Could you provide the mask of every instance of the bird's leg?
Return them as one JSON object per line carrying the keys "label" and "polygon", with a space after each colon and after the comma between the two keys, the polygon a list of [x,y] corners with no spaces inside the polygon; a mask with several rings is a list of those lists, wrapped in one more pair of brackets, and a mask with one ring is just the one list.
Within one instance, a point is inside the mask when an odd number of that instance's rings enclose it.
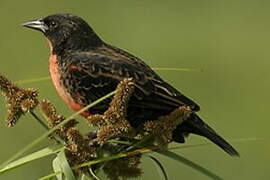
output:
{"label": "bird's leg", "polygon": [[149,133],[152,134],[155,139],[156,144],[162,148],[166,148],[168,143],[172,141],[172,134],[178,125],[182,123],[189,117],[192,112],[191,108],[188,106],[180,106],[173,111],[169,114],[164,116],[159,117],[157,120],[149,121],[147,121],[144,125],[144,130]]}
{"label": "bird's leg", "polygon": [[102,115],[96,115],[88,117],[88,120],[91,124],[99,126],[100,128],[97,133],[97,140],[98,144],[104,144],[107,140],[111,138],[120,137],[124,135],[127,136],[131,135],[134,131],[130,124],[126,119],[127,109],[128,102],[130,97],[134,91],[134,82],[132,78],[126,78],[121,81],[117,87],[117,91],[113,98],[107,111]]}

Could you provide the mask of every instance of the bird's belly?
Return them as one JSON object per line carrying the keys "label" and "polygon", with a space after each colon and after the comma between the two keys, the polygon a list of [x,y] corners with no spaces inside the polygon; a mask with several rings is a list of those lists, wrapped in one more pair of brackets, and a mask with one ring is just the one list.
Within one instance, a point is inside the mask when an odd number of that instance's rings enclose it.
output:
{"label": "bird's belly", "polygon": [[[70,95],[62,86],[60,82],[60,74],[57,62],[57,55],[51,55],[50,58],[49,63],[49,67],[50,75],[52,79],[53,84],[56,90],[59,95],[70,108],[76,111],[78,111],[82,109],[84,107],[77,103],[76,103]],[[91,114],[86,111],[82,113],[81,114],[81,115],[86,117],[90,115]]]}

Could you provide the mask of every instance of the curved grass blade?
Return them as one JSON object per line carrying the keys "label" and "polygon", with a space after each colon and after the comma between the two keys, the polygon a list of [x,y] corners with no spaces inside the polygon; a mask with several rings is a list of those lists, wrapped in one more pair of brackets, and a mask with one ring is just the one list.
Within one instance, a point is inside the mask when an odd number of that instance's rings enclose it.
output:
{"label": "curved grass blade", "polygon": [[[168,150],[174,150],[178,149],[191,148],[205,146],[214,145],[216,145],[211,142],[205,142],[207,143],[192,144],[188,145],[184,145],[173,147],[168,148]],[[236,139],[226,140],[231,143],[234,142],[238,143],[241,142],[256,141],[261,141],[265,139],[262,138],[238,138],[240,139]]]}
{"label": "curved grass blade", "polygon": [[154,161],[157,166],[156,166],[160,175],[164,177],[165,180],[168,180],[168,177],[164,167],[162,165],[159,160],[154,157],[150,155],[148,157],[152,160]]}
{"label": "curved grass blade", "polygon": [[113,139],[108,140],[109,143],[112,143],[126,145],[132,145],[132,142],[119,140]]}
{"label": "curved grass blade", "polygon": [[203,72],[203,69],[199,69],[185,68],[176,68],[162,67],[152,67],[153,70],[160,71],[180,71],[191,72],[189,71],[198,72]]}
{"label": "curved grass blade", "polygon": [[170,151],[157,151],[157,153],[161,154],[175,160],[180,162],[198,171],[212,179],[217,180],[224,180],[221,177],[207,169],[187,159],[180,155]]}
{"label": "curved grass blade", "polygon": [[100,180],[100,179],[95,173],[91,167],[88,168],[90,173],[95,180]]}
{"label": "curved grass blade", "polygon": [[122,158],[130,156],[133,156],[139,154],[148,153],[158,149],[158,147],[154,146],[153,147],[137,149],[133,151],[129,152],[116,154],[111,156],[102,158],[89,161],[75,166],[71,168],[73,169],[77,169],[83,167],[90,166],[96,164],[102,163],[103,162],[110,161],[116,159]]}
{"label": "curved grass blade", "polygon": [[0,170],[0,174],[2,174],[6,172],[19,167],[23,165],[33,161],[50,155],[55,154],[61,150],[63,149],[63,147],[58,145],[56,146],[48,147],[38,151],[30,154],[7,165],[7,166]]}
{"label": "curved grass blade", "polygon": [[88,175],[82,174],[81,178],[79,179],[82,180],[94,180],[88,176],[90,175]]}
{"label": "curved grass blade", "polygon": [[[55,173],[54,174],[57,178],[58,180],[62,180],[63,178],[63,174],[61,166],[61,162],[59,158],[59,153],[55,158],[52,163],[53,169]],[[44,180],[46,178],[49,179],[50,177],[54,177],[52,176],[51,176],[48,178],[48,176],[47,176],[45,177],[44,176]]]}
{"label": "curved grass blade", "polygon": [[61,164],[60,165],[62,170],[64,174],[66,179],[69,180],[76,180],[75,176],[66,158],[66,156],[64,150],[62,150],[59,154],[58,152],[58,157]]}
{"label": "curved grass blade", "polygon": [[35,112],[31,111],[30,110],[30,114],[34,117],[34,120],[35,118],[38,122],[44,129],[49,130],[50,129],[45,122],[44,122],[37,116]]}
{"label": "curved grass blade", "polygon": [[152,135],[148,135],[141,140],[127,148],[126,151],[130,151],[137,148],[142,145],[146,143],[152,139],[154,137]]}
{"label": "curved grass blade", "polygon": [[[178,68],[162,67],[152,67],[153,70],[160,71],[177,71],[192,72],[190,71],[195,72],[203,72],[203,69],[184,68]],[[30,79],[22,80],[15,81],[15,83],[20,85],[25,84],[38,82],[50,80],[50,77],[49,76],[46,76],[42,77]]]}
{"label": "curved grass blade", "polygon": [[45,81],[49,80],[51,78],[48,76],[45,77],[35,78],[32,79],[22,80],[15,81],[15,83],[20,85],[30,83],[36,82]]}
{"label": "curved grass blade", "polygon": [[37,144],[44,139],[54,131],[65,124],[66,123],[81,113],[94,106],[104,100],[112,96],[116,93],[116,90],[112,92],[99,99],[85,107],[73,114],[57,125],[39,137],[37,138],[29,144],[23,148],[14,155],[9,159],[3,163],[1,164],[0,168],[2,168],[4,167],[11,162],[16,159],[24,153],[35,145]]}
{"label": "curved grass blade", "polygon": [[37,180],[50,180],[54,177],[60,174],[62,174],[62,172],[60,171],[58,171],[56,172],[43,177],[42,177]]}

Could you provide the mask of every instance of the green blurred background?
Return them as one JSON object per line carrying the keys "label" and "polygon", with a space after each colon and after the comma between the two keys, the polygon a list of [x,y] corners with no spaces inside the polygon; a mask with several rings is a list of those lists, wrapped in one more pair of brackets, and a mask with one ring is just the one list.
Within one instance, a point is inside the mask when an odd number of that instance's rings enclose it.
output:
{"label": "green blurred background", "polygon": [[[241,158],[231,158],[214,145],[181,149],[174,151],[187,158],[215,172],[225,179],[265,180],[270,178],[270,150],[269,135],[270,79],[269,69],[270,63],[270,40],[270,1],[262,0],[217,1],[209,0],[172,0],[168,1],[158,0],[109,0],[68,1],[62,0],[55,1],[49,0],[40,0],[14,1],[0,0],[0,45],[1,59],[0,72],[13,80],[21,80],[48,75],[48,56],[49,52],[47,43],[41,34],[21,27],[21,22],[45,16],[52,13],[69,12],[83,17],[105,41],[128,51],[140,57],[153,67],[178,67],[203,69],[203,72],[157,71],[161,76],[177,88],[200,104],[202,108],[200,115],[223,136],[229,140],[245,138],[262,138],[263,140],[239,142],[231,142],[241,153]],[[3,125],[6,114],[3,98],[1,98],[0,115],[2,122],[0,128],[0,136],[1,144],[0,163],[11,156],[45,131],[29,116],[23,117],[16,127],[8,129]],[[0,177],[0,179],[10,180],[17,179],[36,179],[51,172],[51,158],[39,160],[10,172]],[[180,163],[164,157],[157,156],[165,167],[171,180],[178,179],[208,179],[207,177]],[[61,113],[69,116],[72,112],[63,103],[57,95],[50,81],[41,82],[24,85],[24,87],[39,88],[41,97],[45,97],[53,101]],[[144,159],[142,166],[145,174],[139,179],[157,179],[159,176],[150,160]],[[207,142],[203,137],[189,136],[187,144],[195,144]],[[44,147],[51,142],[45,141],[33,149],[34,150]]]}

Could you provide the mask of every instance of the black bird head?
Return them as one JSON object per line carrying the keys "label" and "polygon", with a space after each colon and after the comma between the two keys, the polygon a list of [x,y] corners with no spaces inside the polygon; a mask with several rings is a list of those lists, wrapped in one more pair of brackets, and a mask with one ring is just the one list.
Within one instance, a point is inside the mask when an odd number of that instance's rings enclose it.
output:
{"label": "black bird head", "polygon": [[96,34],[90,26],[81,18],[77,16],[70,14],[53,14],[55,15],[50,15],[44,18],[39,19],[27,22],[22,24],[23,26],[40,31],[46,36],[51,43],[53,48],[53,53],[60,53],[65,50],[69,50],[86,49],[94,48],[101,45],[102,41]]}

